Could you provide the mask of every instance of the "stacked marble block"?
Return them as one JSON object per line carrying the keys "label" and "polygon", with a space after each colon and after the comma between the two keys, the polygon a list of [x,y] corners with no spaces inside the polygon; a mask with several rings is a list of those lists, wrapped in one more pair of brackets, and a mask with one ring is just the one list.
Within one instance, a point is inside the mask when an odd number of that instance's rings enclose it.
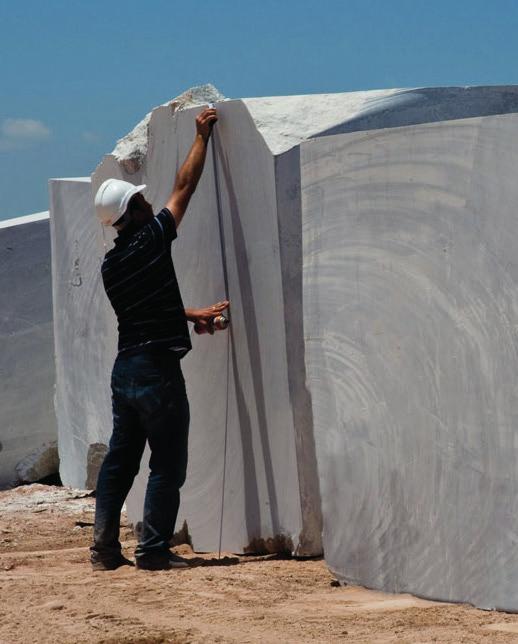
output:
{"label": "stacked marble block", "polygon": [[54,357],[49,216],[48,211],[0,222],[0,290],[2,303],[0,321],[0,490],[24,481],[36,480],[58,471],[55,445],[57,434],[53,405],[54,387]]}
{"label": "stacked marble block", "polygon": [[[516,530],[514,490],[517,486],[514,428],[518,406],[514,391],[517,269],[513,254],[516,236],[514,167],[518,90],[514,87],[418,89],[222,101],[205,172],[172,249],[186,306],[207,305],[224,297],[227,272],[232,323],[229,332],[193,338],[195,348],[183,361],[192,411],[189,473],[180,511],[197,549],[242,551],[283,547],[302,555],[319,554],[322,518],[324,556],[339,579],[384,589],[517,610],[518,597],[512,545]],[[194,135],[194,117],[201,107],[178,110],[174,103],[159,107],[104,160],[92,176],[92,192],[109,176],[147,184],[146,196],[156,210],[163,206]],[[105,377],[115,353],[115,326],[99,286],[94,297],[77,303],[80,318],[92,307],[104,327],[99,337],[88,345],[96,375],[82,374],[85,381]],[[106,442],[110,431],[108,390],[95,395],[96,429],[85,442],[83,427],[77,428],[83,477],[88,441]],[[72,194],[55,217],[91,232],[93,213],[75,209]],[[139,522],[147,471],[144,466],[127,502],[131,520]],[[92,239],[84,250],[100,262],[99,241]],[[62,398],[78,406],[70,392]]]}

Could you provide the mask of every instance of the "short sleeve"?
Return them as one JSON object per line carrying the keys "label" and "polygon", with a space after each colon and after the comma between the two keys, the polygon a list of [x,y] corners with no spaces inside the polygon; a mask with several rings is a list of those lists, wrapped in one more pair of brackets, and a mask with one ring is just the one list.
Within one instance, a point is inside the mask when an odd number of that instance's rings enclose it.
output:
{"label": "short sleeve", "polygon": [[175,221],[172,214],[169,209],[163,208],[156,216],[152,224],[153,227],[158,234],[162,236],[165,243],[171,243],[177,236]]}

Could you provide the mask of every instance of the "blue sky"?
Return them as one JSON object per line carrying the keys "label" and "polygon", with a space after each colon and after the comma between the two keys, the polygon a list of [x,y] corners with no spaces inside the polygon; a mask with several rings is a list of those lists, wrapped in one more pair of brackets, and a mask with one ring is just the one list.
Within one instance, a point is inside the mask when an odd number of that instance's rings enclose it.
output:
{"label": "blue sky", "polygon": [[117,2],[93,0],[28,0],[20,3],[0,2],[0,59],[2,63],[0,113],[0,219],[48,209],[47,178],[88,175],[100,159],[148,110],[194,85],[212,81],[227,97],[238,97],[346,91],[393,87],[518,83],[518,3],[514,0],[317,0],[205,1],[148,0]]}

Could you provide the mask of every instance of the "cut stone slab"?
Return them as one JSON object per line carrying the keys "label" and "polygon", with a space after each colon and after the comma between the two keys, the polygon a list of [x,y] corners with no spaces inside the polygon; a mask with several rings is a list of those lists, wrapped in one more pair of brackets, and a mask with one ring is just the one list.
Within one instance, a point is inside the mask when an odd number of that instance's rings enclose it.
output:
{"label": "cut stone slab", "polygon": [[97,445],[108,442],[112,427],[110,378],[112,365],[116,354],[117,324],[102,287],[100,268],[104,252],[100,225],[95,218],[89,178],[51,179],[49,185],[51,212],[52,266],[56,375],[56,388],[55,405],[58,428],[58,442],[60,462],[60,474],[63,484],[82,489],[95,487],[97,460],[91,456],[99,451]]}
{"label": "cut stone slab", "polygon": [[[218,550],[221,537],[222,548],[233,551],[268,550],[277,546],[302,555],[321,553],[318,486],[307,484],[308,477],[316,484],[315,458],[309,468],[298,462],[297,442],[302,443],[294,429],[287,354],[284,303],[278,224],[275,160],[242,101],[218,102],[220,118],[213,151],[209,153],[203,176],[173,246],[173,257],[186,306],[203,306],[225,298],[224,270],[227,274],[233,319],[230,331],[210,337],[193,337],[194,349],[183,361],[191,409],[190,462],[187,482],[183,489],[179,525],[186,519],[195,549]],[[153,111],[147,126],[151,144],[138,172],[129,174],[123,160],[109,154],[92,177],[93,189],[110,176],[147,184],[145,195],[157,211],[163,206],[172,189],[175,175],[194,139],[195,115],[201,108],[175,111],[165,105]],[[128,500],[128,515],[134,523],[140,522],[147,473],[144,467]],[[223,259],[220,238],[224,239]]]}
{"label": "cut stone slab", "polygon": [[48,211],[0,222],[0,298],[2,303],[0,321],[0,488],[10,487],[20,481],[15,467],[28,456],[56,438],[57,434],[53,403],[55,370],[53,356],[54,348],[53,337],[50,242]]}
{"label": "cut stone slab", "polygon": [[324,522],[324,552],[330,568],[340,580],[394,592],[410,591],[420,596],[512,611],[518,610],[518,568],[515,555],[515,536],[518,532],[517,395],[518,355],[518,236],[516,168],[518,164],[518,114],[507,114],[320,138],[301,144],[303,234],[304,238],[304,317],[307,381],[311,394]]}

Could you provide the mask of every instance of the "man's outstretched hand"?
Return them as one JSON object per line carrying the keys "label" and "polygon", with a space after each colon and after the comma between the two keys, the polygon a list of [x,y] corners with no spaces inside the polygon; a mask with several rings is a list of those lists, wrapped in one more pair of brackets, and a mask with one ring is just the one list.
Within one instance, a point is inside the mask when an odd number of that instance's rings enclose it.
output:
{"label": "man's outstretched hand", "polygon": [[205,328],[208,333],[213,334],[214,332],[214,328],[212,324],[212,320],[223,313],[228,308],[230,303],[227,299],[208,307],[196,309],[185,309],[186,316],[188,320],[198,325],[198,327]]}
{"label": "man's outstretched hand", "polygon": [[208,140],[212,131],[213,126],[218,119],[216,109],[212,108],[207,108],[199,114],[196,118],[196,128],[197,134],[201,136],[204,142],[207,143]]}

